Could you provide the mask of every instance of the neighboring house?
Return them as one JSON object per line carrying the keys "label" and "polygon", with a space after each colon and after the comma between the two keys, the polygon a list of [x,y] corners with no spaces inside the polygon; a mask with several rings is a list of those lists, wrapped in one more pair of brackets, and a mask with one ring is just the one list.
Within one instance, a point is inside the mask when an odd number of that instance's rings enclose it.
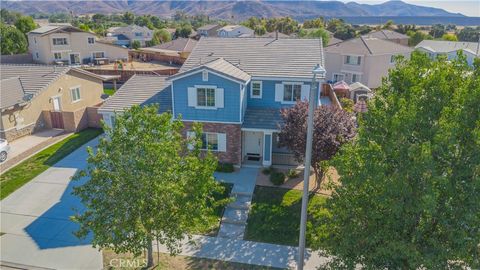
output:
{"label": "neighboring house", "polygon": [[97,105],[102,102],[103,86],[103,77],[77,68],[65,66],[61,67],[41,65],[19,65],[1,64],[0,69],[1,76],[0,87],[0,104],[1,110],[0,137],[12,140],[32,133],[45,128],[60,128],[69,131],[77,131],[88,126],[88,118],[86,107]]}
{"label": "neighboring house", "polygon": [[230,38],[237,37],[253,37],[254,35],[254,30],[251,29],[242,25],[227,25],[217,30],[217,36],[220,37]]}
{"label": "neighboring house", "polygon": [[[136,76],[122,87],[124,91],[119,90],[100,110],[107,122],[112,123],[111,119],[115,111],[120,111],[132,105],[129,101],[145,88],[148,94],[132,103],[139,104],[160,103],[160,110],[170,110],[176,119],[180,116],[185,125],[184,136],[192,136],[192,122],[199,122],[203,123],[202,147],[211,149],[218,157],[220,162],[228,162],[239,166],[243,164],[268,166],[272,164],[293,164],[293,156],[289,150],[279,146],[278,134],[281,122],[280,109],[293,106],[297,100],[308,99],[312,78],[312,71],[315,66],[323,63],[323,49],[319,40],[312,39],[222,38],[201,38],[178,74],[168,77],[168,84],[161,78],[152,78],[153,83]],[[328,105],[329,99],[323,97],[316,102]],[[170,106],[166,102],[168,94],[172,94]],[[141,83],[146,83],[151,86],[145,86]]]}
{"label": "neighboring house", "polygon": [[84,31],[70,25],[51,25],[38,28],[28,33],[29,52],[32,54],[33,60],[37,63],[48,64],[61,63],[73,65],[87,64],[95,62],[95,59],[107,59],[111,61],[119,59],[128,59],[128,49],[118,46],[103,42],[97,39],[96,35],[92,33]]}
{"label": "neighboring house", "polygon": [[120,46],[129,47],[130,45],[130,39],[126,36],[122,34],[114,34],[108,33],[104,40],[112,43],[113,44]]}
{"label": "neighboring house", "polygon": [[440,55],[444,55],[448,57],[448,59],[456,59],[458,51],[462,51],[466,57],[469,65],[473,65],[474,59],[480,57],[480,42],[466,42],[444,41],[428,40],[424,40],[415,47],[416,50],[421,51],[426,53],[433,59]]}
{"label": "neighboring house", "polygon": [[413,50],[406,46],[381,39],[363,37],[359,37],[336,44],[325,47],[325,62],[327,73],[327,80],[334,82],[345,80],[348,84],[360,82],[370,88],[376,88],[380,86],[382,78],[388,75],[388,69],[395,67],[395,57],[400,54],[408,58]]}
{"label": "neighboring house", "polygon": [[406,46],[408,46],[409,36],[393,31],[389,30],[379,30],[367,34],[364,36],[368,37],[381,39],[386,40],[400,44]]}
{"label": "neighboring house", "polygon": [[201,27],[197,29],[197,33],[199,37],[216,37],[217,35],[217,30],[218,30],[223,27],[222,26],[217,24],[210,24]]}
{"label": "neighboring house", "polygon": [[[122,35],[129,39],[129,45],[130,45],[135,41],[139,41],[141,45],[141,46],[145,46],[147,41],[150,41],[153,37],[154,31],[144,26],[130,25],[129,26],[123,27],[112,27],[108,29],[108,33],[110,33],[112,37],[113,36]],[[122,41],[120,45],[124,45],[124,41]]]}
{"label": "neighboring house", "polygon": [[130,51],[130,55],[131,55],[133,59],[137,59],[145,61],[150,61],[154,60],[171,63],[172,64],[183,64],[190,54],[193,49],[196,45],[198,41],[193,39],[187,38],[179,38],[156,46],[141,48],[135,51]]}

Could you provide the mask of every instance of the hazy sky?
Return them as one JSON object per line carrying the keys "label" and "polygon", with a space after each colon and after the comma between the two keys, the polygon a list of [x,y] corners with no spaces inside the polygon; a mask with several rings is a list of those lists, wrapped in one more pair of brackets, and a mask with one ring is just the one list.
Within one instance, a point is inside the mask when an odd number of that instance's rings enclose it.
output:
{"label": "hazy sky", "polygon": [[[438,0],[434,1],[430,0],[431,1],[425,0],[402,0],[405,2],[418,5],[425,6],[435,7],[444,9],[450,12],[461,13],[465,15],[470,16],[480,17],[480,0],[461,0],[457,1],[453,0]],[[386,2],[386,0],[382,1],[374,0],[353,0],[354,1],[360,3],[375,4],[379,3]],[[346,2],[350,2],[351,0],[340,0]]]}

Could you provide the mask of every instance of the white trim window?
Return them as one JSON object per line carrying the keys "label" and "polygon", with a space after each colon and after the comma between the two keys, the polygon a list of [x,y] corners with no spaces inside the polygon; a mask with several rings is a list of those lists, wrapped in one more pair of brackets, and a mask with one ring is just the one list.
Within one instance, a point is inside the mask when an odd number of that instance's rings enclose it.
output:
{"label": "white trim window", "polygon": [[72,100],[72,104],[74,102],[77,102],[81,100],[80,91],[80,86],[76,86],[78,87],[74,87],[70,89],[71,93]]}
{"label": "white trim window", "polygon": [[260,99],[262,98],[263,87],[262,86],[262,81],[252,81],[251,86],[251,98],[255,98]]}
{"label": "white trim window", "polygon": [[54,38],[52,39],[53,45],[57,46],[58,45],[68,45],[68,43],[67,38]]}
{"label": "white trim window", "polygon": [[95,38],[93,37],[87,37],[87,43],[90,44],[95,44]]}
{"label": "white trim window", "polygon": [[93,52],[92,55],[93,59],[101,58],[105,58],[105,52],[101,51],[102,52]]}
{"label": "white trim window", "polygon": [[285,83],[284,86],[283,97],[283,101],[286,102],[295,102],[301,100],[302,94],[302,84],[292,83]]}
{"label": "white trim window", "polygon": [[202,74],[202,81],[207,82],[208,80],[208,74],[209,76],[208,71],[203,71]]}
{"label": "white trim window", "polygon": [[[200,148],[202,150],[209,150],[217,152],[226,152],[226,135],[225,133],[203,132],[201,136],[201,140],[202,144]],[[193,138],[195,137],[195,133],[191,131],[187,131],[187,138]],[[188,147],[191,151],[193,149],[193,145],[189,145]]]}
{"label": "white trim window", "polygon": [[52,53],[54,54],[54,59],[57,60],[61,60],[62,58],[62,53],[60,52],[56,52]]}
{"label": "white trim window", "polygon": [[352,83],[359,82],[360,82],[361,78],[361,75],[359,74],[352,73],[351,80]]}
{"label": "white trim window", "polygon": [[215,88],[196,88],[197,92],[197,104],[195,104],[199,107],[216,107],[215,96]]}
{"label": "white trim window", "polygon": [[343,81],[345,79],[345,75],[341,73],[333,73],[332,80],[335,82]]}
{"label": "white trim window", "polygon": [[347,55],[346,57],[345,55],[345,60],[344,64],[353,65],[360,65],[361,63],[361,56],[355,56]]}

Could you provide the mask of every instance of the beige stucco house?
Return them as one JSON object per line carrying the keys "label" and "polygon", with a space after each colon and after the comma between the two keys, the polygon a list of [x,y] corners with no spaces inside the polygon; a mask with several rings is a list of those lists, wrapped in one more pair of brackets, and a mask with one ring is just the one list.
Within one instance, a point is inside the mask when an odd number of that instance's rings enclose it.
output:
{"label": "beige stucco house", "polygon": [[350,84],[359,82],[370,88],[376,88],[381,85],[382,77],[388,76],[388,69],[395,67],[395,57],[400,54],[408,58],[413,50],[409,47],[396,43],[381,39],[368,37],[359,37],[336,44],[325,47],[325,64],[327,72],[326,79],[333,82],[344,81]]}
{"label": "beige stucco house", "polygon": [[31,31],[27,34],[29,46],[29,51],[32,55],[35,62],[45,64],[62,63],[72,65],[87,64],[95,62],[95,59],[107,59],[111,61],[122,59],[123,60],[128,60],[128,50],[127,48],[111,44],[110,43],[98,40],[95,34],[91,33],[69,25],[47,25]]}
{"label": "beige stucco house", "polygon": [[87,108],[102,103],[103,85],[101,76],[77,68],[65,66],[60,67],[41,65],[13,65],[1,64],[0,69],[0,109],[1,113],[0,130],[0,137],[10,141],[46,128],[59,128],[69,131],[77,131],[90,126],[89,122],[95,122],[96,110],[90,113]]}
{"label": "beige stucco house", "polygon": [[[107,30],[109,37],[113,37],[114,43],[121,45],[126,45],[130,46],[134,41],[139,41],[141,46],[146,46],[146,42],[152,40],[154,33],[154,31],[144,26],[132,25],[122,27],[112,27]],[[127,38],[128,43],[123,43],[121,39],[118,39],[122,35]]]}

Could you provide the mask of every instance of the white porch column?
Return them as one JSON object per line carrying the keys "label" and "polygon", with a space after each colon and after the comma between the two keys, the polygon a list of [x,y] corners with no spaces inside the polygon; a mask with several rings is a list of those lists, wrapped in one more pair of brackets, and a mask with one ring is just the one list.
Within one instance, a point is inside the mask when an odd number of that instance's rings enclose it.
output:
{"label": "white porch column", "polygon": [[272,163],[272,132],[264,132],[264,137],[263,152],[263,156],[262,165],[265,166],[270,166]]}

